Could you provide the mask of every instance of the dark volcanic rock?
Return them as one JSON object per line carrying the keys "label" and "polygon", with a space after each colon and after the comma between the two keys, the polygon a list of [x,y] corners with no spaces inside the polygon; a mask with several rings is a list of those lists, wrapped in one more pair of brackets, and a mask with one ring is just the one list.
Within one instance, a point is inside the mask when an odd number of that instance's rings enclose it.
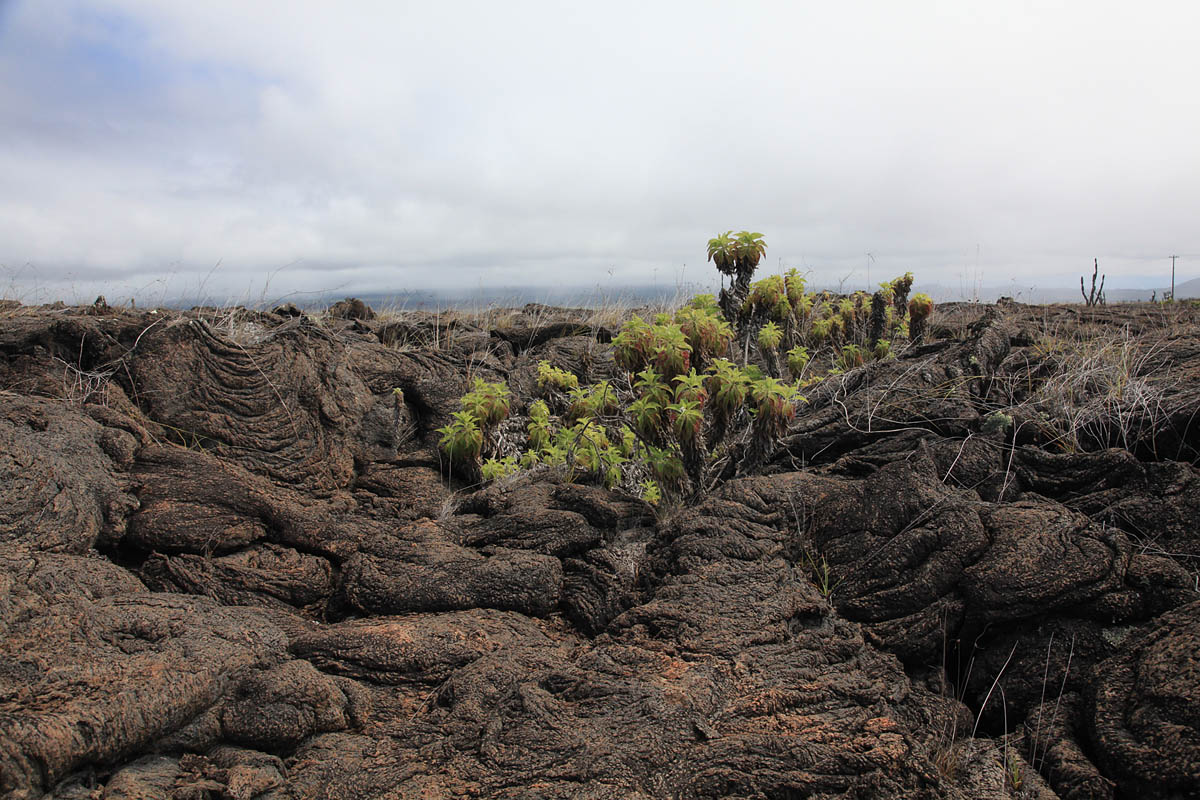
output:
{"label": "dark volcanic rock", "polygon": [[335,303],[326,310],[326,315],[335,319],[368,320],[375,320],[375,313],[368,305],[358,298],[347,298]]}
{"label": "dark volcanic rock", "polygon": [[1200,787],[1200,661],[1197,657],[1197,643],[1200,638],[1200,601],[1167,614],[1123,643],[1118,653],[1097,667],[1086,727],[1099,754],[1098,761],[1107,772],[1126,779],[1125,785],[1144,797],[1164,798],[1184,796]]}
{"label": "dark volcanic rock", "polygon": [[296,638],[291,645],[291,653],[310,662],[323,671],[380,684],[425,683],[439,685],[461,667],[497,650],[519,646],[549,646],[549,640],[536,622],[519,613],[478,609],[474,610],[358,620],[324,626]]}
{"label": "dark volcanic rock", "polygon": [[83,554],[101,538],[113,537],[123,530],[126,514],[138,504],[128,493],[126,483],[116,473],[121,450],[134,448],[133,438],[127,433],[102,426],[73,406],[43,398],[8,397],[0,414],[0,485],[4,485],[4,502],[0,504],[0,544],[17,543],[39,549]]}
{"label": "dark volcanic rock", "polygon": [[334,592],[331,563],[325,558],[301,553],[289,548],[267,544],[253,546],[226,556],[213,557],[185,554],[170,556],[154,553],[142,566],[139,573],[146,585],[156,591],[172,591],[213,597],[225,605],[260,605],[314,611],[322,609]]}
{"label": "dark volcanic rock", "polygon": [[0,795],[17,798],[624,798],[1181,798],[1200,785],[1199,591],[1200,438],[1200,313],[1187,308],[939,307],[926,344],[815,384],[779,446],[753,451],[736,444],[712,490],[656,509],[623,493],[572,483],[546,466],[480,487],[445,471],[436,442],[473,376],[509,382],[513,415],[493,436],[508,453],[522,437],[539,361],[630,391],[612,356],[613,321],[602,314],[532,306],[509,312],[384,315],[349,300],[321,317],[227,309],[136,312],[106,306],[18,308],[0,320],[0,670]]}
{"label": "dark volcanic rock", "polygon": [[487,555],[446,542],[427,541],[417,543],[401,542],[391,543],[351,557],[344,566],[343,587],[347,601],[358,610],[374,614],[391,614],[421,611],[439,611],[490,608],[519,611],[534,616],[543,616],[556,608],[562,588],[562,568],[558,559],[528,552],[494,548]]}
{"label": "dark volcanic rock", "polygon": [[85,607],[55,605],[5,632],[4,648],[8,667],[0,675],[0,789],[16,798],[40,796],[73,771],[92,764],[111,763],[151,748],[159,738],[179,728],[218,700],[232,676],[240,669],[271,664],[285,657],[286,642],[280,632],[264,620],[237,609],[223,609],[207,598],[137,594],[102,599]]}

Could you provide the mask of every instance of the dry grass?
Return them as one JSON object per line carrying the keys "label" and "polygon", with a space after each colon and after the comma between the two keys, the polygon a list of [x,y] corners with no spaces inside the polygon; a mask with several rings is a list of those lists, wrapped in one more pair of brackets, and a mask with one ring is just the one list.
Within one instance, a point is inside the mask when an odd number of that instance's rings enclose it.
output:
{"label": "dry grass", "polygon": [[1151,441],[1166,420],[1162,383],[1171,379],[1163,370],[1166,361],[1162,346],[1137,341],[1127,331],[1115,332],[1107,331],[1089,338],[1076,337],[1064,339],[1051,335],[1044,336],[1032,350],[1043,366],[1039,385],[1025,402],[1029,407],[1046,418],[1059,432],[1058,443],[1064,450],[1074,452],[1100,446],[1120,446],[1131,450],[1140,442]]}

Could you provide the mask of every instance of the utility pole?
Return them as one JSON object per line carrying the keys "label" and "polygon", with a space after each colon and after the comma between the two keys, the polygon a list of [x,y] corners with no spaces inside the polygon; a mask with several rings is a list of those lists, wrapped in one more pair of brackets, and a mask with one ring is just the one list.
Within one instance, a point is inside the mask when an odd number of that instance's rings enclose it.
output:
{"label": "utility pole", "polygon": [[1175,299],[1175,263],[1177,256],[1172,254],[1171,258],[1172,262],[1171,285],[1171,299],[1173,303]]}

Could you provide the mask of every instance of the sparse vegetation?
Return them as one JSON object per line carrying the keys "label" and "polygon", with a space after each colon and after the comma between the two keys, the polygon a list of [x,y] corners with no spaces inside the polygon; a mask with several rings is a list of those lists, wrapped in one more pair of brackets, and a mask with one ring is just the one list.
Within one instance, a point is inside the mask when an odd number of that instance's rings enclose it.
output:
{"label": "sparse vegetation", "polygon": [[544,360],[538,363],[536,381],[539,399],[528,406],[527,437],[511,460],[491,458],[491,434],[501,416],[500,400],[507,400],[506,390],[478,380],[463,401],[465,416],[443,431],[443,451],[452,462],[471,464],[489,456],[481,476],[492,479],[510,474],[515,467],[551,466],[564,468],[571,480],[591,481],[645,495],[645,480],[653,480],[656,497],[686,495],[710,485],[720,476],[759,462],[786,431],[801,402],[800,381],[807,385],[891,356],[909,318],[920,328],[934,306],[924,294],[906,300],[913,279],[911,273],[884,284],[874,296],[861,292],[839,297],[808,292],[804,276],[794,269],[755,281],[750,280],[767,247],[760,233],[727,231],[708,241],[708,257],[722,274],[735,278],[733,286],[722,291],[720,299],[699,294],[672,312],[630,315],[612,339],[613,362],[624,372],[622,378],[582,385],[578,375]]}

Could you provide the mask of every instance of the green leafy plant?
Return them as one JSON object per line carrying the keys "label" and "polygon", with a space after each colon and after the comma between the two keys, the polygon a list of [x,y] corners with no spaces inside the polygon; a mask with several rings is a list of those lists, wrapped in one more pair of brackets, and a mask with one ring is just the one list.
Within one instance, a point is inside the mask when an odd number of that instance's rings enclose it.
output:
{"label": "green leafy plant", "polygon": [[453,422],[437,430],[442,434],[438,445],[452,463],[472,464],[478,461],[483,442],[483,435],[476,418],[472,411],[462,410],[452,414]]}
{"label": "green leafy plant", "polygon": [[758,336],[758,343],[760,348],[765,351],[775,351],[783,341],[783,332],[781,328],[773,322],[767,322],[760,330]]}
{"label": "green leafy plant", "polygon": [[619,454],[609,441],[602,425],[589,418],[579,420],[571,427],[560,430],[554,442],[555,455],[561,454],[562,460],[570,469],[572,478],[579,472],[585,473],[607,480],[609,467],[618,463]]}
{"label": "green leafy plant", "polygon": [[510,391],[503,381],[492,383],[487,382],[477,376],[473,382],[473,389],[461,398],[462,409],[471,413],[483,429],[491,428],[508,417]]}
{"label": "green leafy plant", "polygon": [[647,368],[637,374],[634,386],[640,397],[646,398],[658,404],[665,404],[671,399],[672,393],[667,383],[663,380],[662,376],[651,368]]}
{"label": "green leafy plant", "polygon": [[822,318],[820,319],[814,319],[811,324],[809,334],[809,342],[815,348],[820,348],[831,338],[832,320]]}
{"label": "green leafy plant", "polygon": [[1009,429],[1013,426],[1013,417],[1001,411],[995,411],[984,417],[981,427],[981,431],[986,434],[1002,433]]}
{"label": "green leafy plant", "polygon": [[537,374],[537,384],[540,389],[555,389],[559,391],[568,391],[578,388],[578,377],[572,373],[552,366],[549,361],[543,360],[538,363]]}
{"label": "green leafy plant", "polygon": [[713,407],[720,416],[728,418],[743,406],[749,386],[749,380],[744,371],[728,360],[720,359],[712,365],[709,376],[706,380],[709,394],[713,399]]}
{"label": "green leafy plant", "polygon": [[630,372],[635,372],[643,368],[648,364],[653,347],[653,338],[652,327],[636,314],[624,325],[613,341],[614,359],[617,365]]}
{"label": "green leafy plant", "polygon": [[601,381],[596,384],[571,390],[568,394],[569,404],[566,418],[571,421],[589,417],[603,416],[615,413],[619,406],[616,390],[612,387],[608,381]]}
{"label": "green leafy plant", "polygon": [[629,406],[628,412],[634,424],[635,430],[644,438],[648,440],[655,440],[660,437],[656,435],[661,426],[664,405],[646,396],[635,399]]}
{"label": "green leafy plant", "polygon": [[484,481],[494,481],[515,474],[520,471],[521,466],[515,456],[509,455],[502,459],[488,459],[484,461],[481,467],[481,473]]}
{"label": "green leafy plant", "polygon": [[698,374],[694,368],[685,375],[676,376],[674,380],[675,385],[674,399],[678,402],[692,402],[702,407],[707,399],[708,393],[705,376]]}
{"label": "green leafy plant", "polygon": [[543,400],[536,400],[530,405],[529,412],[530,421],[527,425],[527,429],[531,451],[536,452],[544,450],[550,443],[553,435],[548,407]]}
{"label": "green leafy plant", "polygon": [[787,351],[787,363],[790,374],[794,380],[799,379],[803,373],[810,360],[810,356],[807,348],[799,345]]}
{"label": "green leafy plant", "polygon": [[728,231],[709,241],[709,256],[722,274],[732,277],[731,287],[721,290],[719,304],[726,319],[734,323],[745,302],[754,272],[765,253],[766,245],[761,233],[742,231],[735,235]]}
{"label": "green leafy plant", "polygon": [[856,320],[856,307],[853,298],[843,298],[838,305],[837,311],[842,320],[843,326],[851,328]]}
{"label": "green leafy plant", "polygon": [[[728,349],[733,336],[731,326],[719,316],[719,309],[706,303],[702,305],[688,305],[676,312],[674,322],[680,328],[694,356],[694,360],[702,363],[725,353]],[[706,299],[711,295],[704,295]]]}
{"label": "green leafy plant", "polygon": [[646,480],[641,482],[641,496],[644,501],[652,506],[656,506],[661,502],[662,496],[658,484],[652,480]]}
{"label": "green leafy plant", "polygon": [[776,320],[783,321],[791,312],[791,305],[789,295],[784,276],[778,275],[771,275],[752,284],[746,300],[743,305],[743,313],[750,313],[757,310],[767,314]]}
{"label": "green leafy plant", "polygon": [[698,402],[685,399],[667,407],[675,434],[681,443],[687,443],[694,442],[699,435],[704,421],[704,417]]}
{"label": "green leafy plant", "polygon": [[909,318],[909,337],[912,342],[920,342],[924,337],[928,320],[932,313],[934,305],[932,300],[927,294],[919,293],[912,297],[908,304]]}
{"label": "green leafy plant", "polygon": [[647,465],[652,473],[656,476],[660,483],[673,486],[678,485],[686,475],[682,460],[672,449],[655,447],[650,444],[647,448]]}
{"label": "green leafy plant", "polygon": [[854,344],[848,344],[843,346],[838,362],[838,366],[843,370],[848,370],[862,366],[865,362],[865,357],[862,348]]}
{"label": "green leafy plant", "polygon": [[504,381],[490,383],[477,376],[472,383],[472,389],[460,399],[461,410],[453,413],[451,423],[439,429],[439,446],[452,465],[460,464],[469,470],[477,466],[483,449],[486,432],[508,417],[510,408],[509,404],[510,392]]}
{"label": "green leafy plant", "polygon": [[707,250],[708,258],[722,274],[733,276],[735,272],[736,243],[732,236],[732,231],[727,231],[709,240]]}
{"label": "green leafy plant", "polygon": [[800,306],[808,296],[805,291],[806,283],[806,279],[794,268],[790,268],[784,277],[788,299],[793,308],[799,310]]}
{"label": "green leafy plant", "polygon": [[741,231],[736,236],[734,247],[735,262],[738,269],[751,272],[755,269],[764,255],[767,247],[763,238],[763,234],[756,232]]}
{"label": "green leafy plant", "polygon": [[657,371],[669,380],[675,376],[684,373],[690,368],[691,358],[691,347],[681,329],[674,325],[656,325],[654,329],[655,335],[655,343],[653,363]]}
{"label": "green leafy plant", "polygon": [[635,314],[613,340],[614,358],[618,365],[630,372],[637,372],[651,366],[667,380],[678,374],[685,372],[690,368],[692,348],[683,330],[668,318],[664,320],[660,319],[651,326]]}
{"label": "green leafy plant", "polygon": [[786,430],[787,423],[795,416],[795,406],[793,401],[797,398],[796,388],[769,376],[763,376],[752,380],[749,385],[748,396],[754,412],[754,431],[759,438],[764,441],[780,435]]}

